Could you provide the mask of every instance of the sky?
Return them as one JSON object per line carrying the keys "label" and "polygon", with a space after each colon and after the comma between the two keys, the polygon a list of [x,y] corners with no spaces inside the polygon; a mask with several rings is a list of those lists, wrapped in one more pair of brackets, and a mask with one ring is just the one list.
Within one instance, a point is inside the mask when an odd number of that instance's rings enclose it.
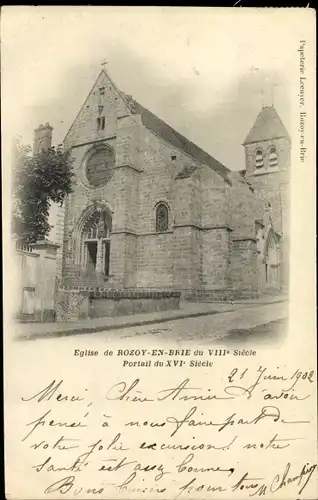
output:
{"label": "sky", "polygon": [[[2,23],[3,52],[2,61],[4,107],[10,115],[10,132],[21,135],[24,143],[32,143],[33,131],[38,125],[47,121],[53,126],[53,143],[60,144],[98,76],[103,61],[107,60],[107,71],[120,89],[128,94],[232,170],[244,169],[244,149],[242,144],[263,105],[274,105],[288,130],[290,121],[290,89],[286,71],[295,55],[288,49],[289,36],[293,29],[292,23],[280,23],[281,9],[233,9],[211,8],[101,7],[69,6],[49,7],[13,6],[4,8]],[[297,19],[293,15],[292,22],[296,23]]]}

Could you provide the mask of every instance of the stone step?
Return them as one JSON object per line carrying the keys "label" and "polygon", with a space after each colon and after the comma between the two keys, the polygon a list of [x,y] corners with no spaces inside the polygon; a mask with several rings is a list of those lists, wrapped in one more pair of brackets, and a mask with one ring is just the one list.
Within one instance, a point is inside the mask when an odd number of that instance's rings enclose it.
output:
{"label": "stone step", "polygon": [[27,323],[36,322],[35,317],[35,315],[33,314],[19,313],[16,317],[17,320],[22,323]]}
{"label": "stone step", "polygon": [[100,286],[96,281],[82,280],[73,280],[70,284],[74,286],[81,286],[96,287]]}

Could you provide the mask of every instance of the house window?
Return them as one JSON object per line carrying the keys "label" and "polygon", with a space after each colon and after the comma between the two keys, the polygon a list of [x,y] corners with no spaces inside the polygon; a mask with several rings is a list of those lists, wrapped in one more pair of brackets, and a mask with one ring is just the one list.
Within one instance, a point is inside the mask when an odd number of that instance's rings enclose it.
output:
{"label": "house window", "polygon": [[105,93],[105,87],[100,87],[99,89],[100,95],[104,95]]}
{"label": "house window", "polygon": [[167,206],[163,203],[159,203],[156,209],[156,231],[159,232],[163,232],[168,230],[168,210]]}
{"label": "house window", "polygon": [[263,151],[259,149],[259,150],[256,151],[255,156],[255,164],[256,168],[262,168],[264,166],[264,162]]}
{"label": "house window", "polygon": [[176,161],[176,155],[171,155],[171,159],[172,161]]}
{"label": "house window", "polygon": [[275,147],[271,147],[269,151],[269,166],[272,167],[277,167],[278,165],[278,158],[277,151]]}
{"label": "house window", "polygon": [[104,116],[102,117],[98,117],[97,120],[97,129],[100,130],[104,130],[105,126],[105,118]]}

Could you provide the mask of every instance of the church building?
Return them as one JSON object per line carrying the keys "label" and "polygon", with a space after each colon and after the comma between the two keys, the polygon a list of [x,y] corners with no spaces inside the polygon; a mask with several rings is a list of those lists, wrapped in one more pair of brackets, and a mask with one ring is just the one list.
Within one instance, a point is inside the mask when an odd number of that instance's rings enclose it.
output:
{"label": "church building", "polygon": [[[223,300],[286,292],[288,284],[288,195],[290,160],[290,138],[274,107],[263,107],[243,144],[246,156],[246,169],[237,173],[230,170],[126,94],[119,90],[106,71],[102,71],[65,137],[64,146],[71,150],[76,178],[73,191],[59,211],[56,225],[58,249],[57,262],[57,274],[60,285],[72,287],[96,289],[178,291],[182,297],[190,299]],[[38,148],[50,144],[53,129],[45,124],[34,132]]]}

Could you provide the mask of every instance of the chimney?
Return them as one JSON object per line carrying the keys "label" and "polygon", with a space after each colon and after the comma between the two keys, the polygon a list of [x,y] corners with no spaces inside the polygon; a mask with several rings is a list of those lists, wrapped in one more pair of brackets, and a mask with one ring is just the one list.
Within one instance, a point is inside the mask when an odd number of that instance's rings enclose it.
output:
{"label": "chimney", "polygon": [[37,154],[40,150],[50,148],[52,143],[52,133],[53,127],[50,126],[48,122],[47,121],[44,125],[40,124],[38,128],[34,130],[34,135],[33,154]]}

